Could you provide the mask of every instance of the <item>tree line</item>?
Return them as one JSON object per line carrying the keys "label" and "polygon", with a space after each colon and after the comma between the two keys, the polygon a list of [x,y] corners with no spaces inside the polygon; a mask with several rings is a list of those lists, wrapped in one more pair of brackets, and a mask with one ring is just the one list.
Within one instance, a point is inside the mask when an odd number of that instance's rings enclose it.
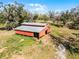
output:
{"label": "tree line", "polygon": [[61,26],[65,26],[69,28],[79,29],[79,7],[73,8],[71,10],[63,11],[59,13],[58,11],[58,13],[53,11],[48,11],[48,13],[46,14],[38,14],[36,13],[34,14],[24,9],[24,5],[20,3],[15,2],[11,4],[3,4],[1,1],[0,3],[0,24],[4,24],[6,28],[11,28],[11,29],[17,26],[18,26],[23,22],[35,22],[39,20],[42,21],[43,20],[45,22],[52,21],[50,22],[54,25]]}

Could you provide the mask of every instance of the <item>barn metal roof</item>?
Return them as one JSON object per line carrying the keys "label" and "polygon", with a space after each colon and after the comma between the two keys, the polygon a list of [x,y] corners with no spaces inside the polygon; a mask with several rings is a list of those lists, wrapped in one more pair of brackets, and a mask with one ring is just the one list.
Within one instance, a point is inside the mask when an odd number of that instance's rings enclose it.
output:
{"label": "barn metal roof", "polygon": [[44,29],[46,27],[39,27],[27,26],[20,26],[16,28],[15,29],[15,30],[19,30],[32,32],[37,32],[38,33]]}
{"label": "barn metal roof", "polygon": [[25,22],[21,24],[30,25],[35,25],[44,26],[48,24],[46,23],[35,23],[31,22],[33,23],[28,23]]}

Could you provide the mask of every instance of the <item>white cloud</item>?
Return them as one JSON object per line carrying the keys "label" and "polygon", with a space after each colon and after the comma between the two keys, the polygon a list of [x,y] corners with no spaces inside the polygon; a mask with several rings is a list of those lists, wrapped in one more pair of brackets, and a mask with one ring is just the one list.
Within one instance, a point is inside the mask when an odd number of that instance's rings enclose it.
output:
{"label": "white cloud", "polygon": [[29,6],[37,8],[46,8],[46,6],[41,4],[36,4],[38,3],[34,4],[29,4]]}
{"label": "white cloud", "polygon": [[35,4],[32,3],[27,5],[27,9],[32,12],[37,12],[35,13],[39,12],[37,13],[43,13],[47,12],[47,6],[42,4],[35,3]]}

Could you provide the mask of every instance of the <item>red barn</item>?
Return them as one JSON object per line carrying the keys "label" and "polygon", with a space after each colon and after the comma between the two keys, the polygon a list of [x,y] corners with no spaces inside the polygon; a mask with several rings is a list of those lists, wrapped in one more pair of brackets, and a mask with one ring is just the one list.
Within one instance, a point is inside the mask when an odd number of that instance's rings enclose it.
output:
{"label": "red barn", "polygon": [[49,26],[45,23],[22,23],[22,25],[16,28],[15,29],[16,34],[20,34],[28,36],[36,37],[39,38],[50,32],[50,30]]}
{"label": "red barn", "polygon": [[45,23],[29,23],[28,23],[25,22],[20,25],[27,26],[39,27],[45,27],[47,29],[45,29],[47,32],[48,34],[50,31],[50,29],[49,24]]}

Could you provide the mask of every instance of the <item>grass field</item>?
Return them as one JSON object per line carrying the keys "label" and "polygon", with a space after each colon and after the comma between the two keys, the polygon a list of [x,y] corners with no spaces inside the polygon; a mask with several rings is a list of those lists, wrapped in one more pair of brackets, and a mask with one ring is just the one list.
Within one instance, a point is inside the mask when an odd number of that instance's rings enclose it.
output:
{"label": "grass field", "polygon": [[[35,41],[33,37],[29,37],[20,35],[16,35],[15,32],[16,31],[11,30],[13,31],[9,31],[3,30],[4,31],[0,31],[0,59],[53,59],[51,58],[56,59],[57,59],[56,51],[57,52],[55,45],[53,41],[51,41],[51,39],[49,35],[43,36],[45,37],[40,38],[41,42],[39,41]],[[65,37],[63,38],[68,39],[70,37],[74,38],[78,38],[79,40],[79,37],[73,34],[74,33],[79,33],[79,30],[72,30],[65,27],[61,27],[51,26],[51,34],[57,37]],[[75,59],[73,58],[78,59],[79,58],[79,54],[74,53],[76,54],[71,54],[68,52],[67,51],[67,56],[68,58],[66,59]]]}
{"label": "grass field", "polygon": [[[29,37],[20,35],[16,35],[14,31],[0,31],[0,59],[16,59],[14,58],[19,59],[50,59],[55,58],[54,55],[55,57],[55,52],[56,52],[55,48],[52,48],[52,44],[51,43],[45,46],[44,43],[45,42],[42,42],[34,41],[34,38],[33,37]],[[48,35],[45,36],[40,39],[41,41],[45,41],[47,39]],[[49,42],[48,40],[47,42]]]}
{"label": "grass field", "polygon": [[[75,42],[76,46],[78,46],[79,48],[79,41],[78,43],[79,38],[79,30],[77,30],[69,29],[65,27],[61,27],[51,26],[52,31],[51,34],[56,37],[58,37],[64,39],[62,38],[66,39],[63,41],[67,40],[70,41],[70,37],[71,38],[75,39],[72,41],[77,41]],[[67,59],[79,59],[79,53],[73,53],[71,54],[68,50],[67,53]],[[73,33],[78,34],[78,35],[74,35]],[[76,43],[77,43],[77,44],[76,45]]]}

